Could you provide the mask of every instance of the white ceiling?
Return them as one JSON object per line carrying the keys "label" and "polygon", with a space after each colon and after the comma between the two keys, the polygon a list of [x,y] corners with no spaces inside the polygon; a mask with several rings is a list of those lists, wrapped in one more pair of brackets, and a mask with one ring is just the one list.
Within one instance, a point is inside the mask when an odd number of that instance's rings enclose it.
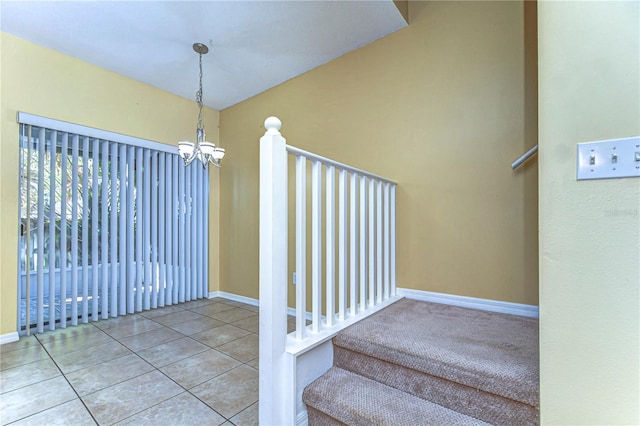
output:
{"label": "white ceiling", "polygon": [[192,49],[192,43],[201,42],[209,46],[209,53],[203,56],[204,104],[215,109],[223,109],[250,97],[404,27],[406,23],[391,0],[365,1],[77,1],[14,1],[0,0],[1,30],[186,98],[194,99],[198,84],[198,55]]}

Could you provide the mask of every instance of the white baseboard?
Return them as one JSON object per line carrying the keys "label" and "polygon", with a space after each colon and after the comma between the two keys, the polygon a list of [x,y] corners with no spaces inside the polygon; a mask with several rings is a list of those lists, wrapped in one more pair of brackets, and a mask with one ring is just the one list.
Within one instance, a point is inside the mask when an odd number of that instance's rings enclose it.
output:
{"label": "white baseboard", "polygon": [[4,345],[3,344],[15,342],[19,340],[19,336],[18,332],[11,332],[13,333],[9,333],[1,335],[0,336],[0,345]]}
{"label": "white baseboard", "polygon": [[539,308],[538,306],[484,299],[462,296],[439,293],[417,290],[401,288],[397,288],[397,294],[407,298],[468,308],[481,310],[515,315],[534,318],[539,318]]}
{"label": "white baseboard", "polygon": [[[470,297],[402,288],[397,288],[397,294],[411,299],[420,300],[474,309],[515,315],[534,318],[539,318],[539,308],[538,306]],[[222,291],[216,291],[208,293],[208,298],[215,298],[219,297],[255,306],[259,306],[259,300],[252,298]],[[288,315],[295,316],[295,308],[288,308]],[[311,320],[311,313],[307,311],[306,315],[307,319]]]}
{"label": "white baseboard", "polygon": [[[219,298],[224,298],[235,301],[259,307],[259,301],[260,300],[222,291],[215,291],[208,294],[208,299]],[[289,307],[287,314],[291,316],[295,316],[296,312],[295,308]],[[311,321],[312,317],[311,312],[306,312],[306,319]]]}
{"label": "white baseboard", "polygon": [[222,291],[209,292],[208,297],[209,299],[216,298],[223,298],[255,306],[259,307],[259,300],[257,299],[251,298],[230,293]]}
{"label": "white baseboard", "polygon": [[304,411],[298,413],[296,420],[296,426],[308,426],[308,413],[306,410],[302,410]]}

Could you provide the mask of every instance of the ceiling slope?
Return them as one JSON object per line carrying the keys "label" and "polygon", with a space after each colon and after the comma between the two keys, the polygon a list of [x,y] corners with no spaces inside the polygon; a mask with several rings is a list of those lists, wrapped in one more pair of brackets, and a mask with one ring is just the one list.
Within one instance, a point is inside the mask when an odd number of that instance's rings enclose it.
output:
{"label": "ceiling slope", "polygon": [[0,21],[2,30],[32,42],[58,51],[188,99],[194,99],[198,83],[198,57],[191,47],[194,42],[201,42],[209,46],[209,53],[203,56],[204,102],[207,106],[220,110],[237,103],[406,26],[406,22],[392,0],[374,1],[13,1],[1,0],[0,5]]}

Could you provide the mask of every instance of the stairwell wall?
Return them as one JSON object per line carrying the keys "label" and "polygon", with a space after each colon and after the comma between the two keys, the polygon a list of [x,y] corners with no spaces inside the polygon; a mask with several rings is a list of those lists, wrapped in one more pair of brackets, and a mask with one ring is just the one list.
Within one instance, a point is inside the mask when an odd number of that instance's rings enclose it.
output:
{"label": "stairwell wall", "polygon": [[[535,159],[514,173],[510,167],[512,161],[537,143],[536,7],[534,2],[442,2],[410,2],[408,27],[220,112],[222,146],[230,148],[222,172],[221,229],[221,290],[254,298],[258,297],[258,140],[264,133],[263,120],[275,114],[283,121],[282,134],[290,144],[398,181],[397,210],[398,233],[397,264],[399,287],[534,305],[538,304],[537,219],[537,167]],[[295,287],[289,282],[290,295]]]}
{"label": "stairwell wall", "polygon": [[576,143],[636,136],[640,133],[640,4],[636,1],[610,2],[548,2],[539,2],[540,66],[540,280],[541,420],[546,425],[640,424],[640,249],[640,178],[576,181]]}

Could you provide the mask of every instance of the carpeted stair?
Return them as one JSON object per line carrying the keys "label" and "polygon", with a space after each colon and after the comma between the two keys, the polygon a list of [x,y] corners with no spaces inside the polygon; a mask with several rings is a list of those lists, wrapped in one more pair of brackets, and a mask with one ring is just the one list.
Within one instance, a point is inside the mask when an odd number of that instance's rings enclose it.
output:
{"label": "carpeted stair", "polygon": [[307,406],[310,425],[474,425],[479,424],[514,425],[534,425],[539,423],[539,401],[538,320],[534,319],[406,299],[402,299],[368,318],[344,330],[334,338],[334,367],[304,390],[303,400]]}

